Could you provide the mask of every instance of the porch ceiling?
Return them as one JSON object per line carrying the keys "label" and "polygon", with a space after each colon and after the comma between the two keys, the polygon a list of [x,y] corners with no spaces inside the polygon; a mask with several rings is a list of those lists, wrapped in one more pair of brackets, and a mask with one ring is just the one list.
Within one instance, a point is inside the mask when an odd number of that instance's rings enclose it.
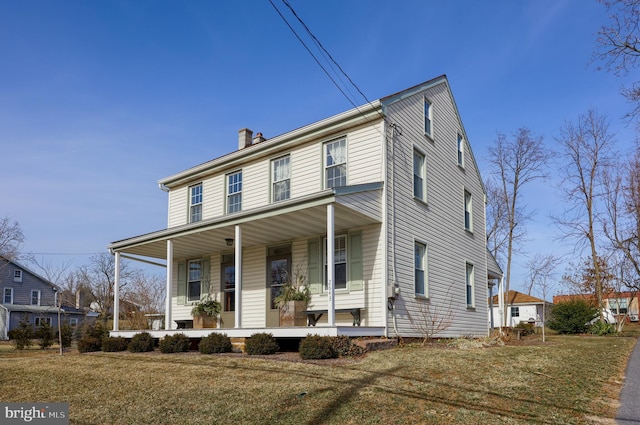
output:
{"label": "porch ceiling", "polygon": [[[326,205],[334,202],[335,208],[334,220],[335,232],[381,222],[381,217],[340,203],[342,197],[337,195],[332,191],[326,191],[322,195],[280,205],[276,208],[263,208],[217,219],[160,231],[113,243],[109,247],[112,251],[150,258],[166,259],[167,240],[173,240],[173,250],[174,258],[190,258],[200,256],[205,253],[231,250],[224,239],[235,239],[235,225],[241,225],[242,233],[242,243],[243,247],[268,244],[326,233]],[[371,203],[380,204],[381,196],[374,193],[370,198]],[[374,210],[381,210],[380,205],[375,205]],[[349,195],[345,195],[344,200],[350,200]]]}

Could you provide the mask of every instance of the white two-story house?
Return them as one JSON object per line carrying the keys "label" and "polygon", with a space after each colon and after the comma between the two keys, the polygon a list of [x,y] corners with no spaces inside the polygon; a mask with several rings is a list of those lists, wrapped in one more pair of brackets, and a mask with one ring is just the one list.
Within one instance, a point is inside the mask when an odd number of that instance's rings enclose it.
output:
{"label": "white two-story house", "polygon": [[[448,324],[438,331],[438,336],[488,335],[488,280],[500,278],[501,271],[486,250],[484,187],[446,76],[442,76],[403,91],[272,138],[240,129],[237,150],[160,180],[158,186],[168,194],[168,228],[109,244],[118,265],[121,256],[166,260],[167,279],[166,328],[155,336],[176,332],[177,322],[190,319],[191,306],[207,293],[222,303],[219,330],[185,330],[195,337],[219,331],[242,338],[263,330],[277,337],[302,337],[308,334],[422,337],[427,316],[447,317]],[[308,309],[325,311],[315,327],[280,327],[278,309],[273,300],[287,276],[302,277],[313,295]],[[360,326],[354,326],[354,317],[344,309],[360,308]],[[113,335],[131,336],[133,332],[119,331],[116,319]]]}

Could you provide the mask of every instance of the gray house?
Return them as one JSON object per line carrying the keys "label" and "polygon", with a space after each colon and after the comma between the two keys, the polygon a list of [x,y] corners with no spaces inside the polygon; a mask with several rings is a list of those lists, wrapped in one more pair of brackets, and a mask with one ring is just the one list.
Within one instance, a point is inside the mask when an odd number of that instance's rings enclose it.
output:
{"label": "gray house", "polygon": [[[437,330],[437,336],[489,335],[487,302],[490,280],[500,278],[501,270],[487,252],[485,226],[485,189],[446,76],[441,76],[386,97],[271,138],[244,128],[230,145],[230,153],[159,180],[159,187],[168,194],[167,228],[109,244],[118,265],[121,257],[166,261],[167,303],[165,309],[165,329],[151,332],[157,337],[183,331],[196,338],[212,332],[222,332],[241,339],[255,332],[269,331],[276,337],[303,337],[310,333],[323,335],[424,337],[427,325],[439,316],[446,325]],[[311,326],[284,326],[274,299],[289,280],[301,281],[312,293],[307,315]],[[218,330],[177,329],[178,325],[190,321],[192,305],[207,294],[223,303]],[[113,335],[132,336],[136,331],[120,331],[115,319]],[[120,273],[116,265],[116,295]]]}
{"label": "gray house", "polygon": [[[17,327],[22,320],[26,320],[35,328],[44,323],[56,328],[58,324],[58,309],[57,305],[58,289],[54,284],[14,261],[10,261],[0,256],[0,288],[2,296],[0,303],[0,339],[7,339],[9,331]],[[84,311],[68,306],[62,306],[60,310],[60,316],[63,322],[67,322],[73,327],[81,325],[85,316]]]}

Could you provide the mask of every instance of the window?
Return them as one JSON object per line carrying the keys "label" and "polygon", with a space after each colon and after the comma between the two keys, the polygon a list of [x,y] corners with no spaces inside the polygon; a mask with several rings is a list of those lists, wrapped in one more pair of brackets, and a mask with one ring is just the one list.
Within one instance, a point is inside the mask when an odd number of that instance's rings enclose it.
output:
{"label": "window", "polygon": [[47,317],[36,317],[35,320],[35,326],[37,327],[41,326],[45,324],[49,326],[51,326],[51,318]]}
{"label": "window", "polygon": [[465,230],[473,231],[472,208],[472,196],[470,192],[466,191],[464,193],[464,222]]}
{"label": "window", "polygon": [[[346,235],[334,237],[334,289],[347,289],[347,250]],[[325,237],[324,244],[325,248],[323,252],[324,254],[324,286],[328,291],[327,272],[327,263],[326,252],[327,242]]]}
{"label": "window", "polygon": [[433,108],[431,103],[425,98],[424,105],[424,134],[432,138],[433,138],[433,127],[432,116]]}
{"label": "window", "polygon": [[14,270],[14,276],[13,281],[16,282],[22,282],[22,270]]}
{"label": "window", "polygon": [[202,187],[201,183],[190,187],[190,222],[199,222],[202,218],[202,198],[203,194]]}
{"label": "window", "polygon": [[464,141],[463,137],[459,134],[457,136],[457,158],[458,164],[460,167],[464,167]]}
{"label": "window", "polygon": [[474,307],[474,265],[467,263],[466,266],[466,299],[467,307]]}
{"label": "window", "polygon": [[188,268],[187,291],[187,300],[190,302],[195,301],[199,301],[201,298],[201,293],[202,267],[202,260],[193,260],[188,262]]}
{"label": "window", "polygon": [[223,293],[223,310],[226,312],[230,312],[235,311],[235,258],[233,254],[222,254],[221,274],[222,272],[221,281],[221,290]]}
{"label": "window", "polygon": [[241,211],[242,203],[242,172],[238,171],[227,176],[227,213],[232,213]]}
{"label": "window", "polygon": [[610,299],[609,301],[610,311],[611,309],[614,314],[626,314],[628,311],[628,300],[625,298],[619,298],[617,299]]}
{"label": "window", "polygon": [[3,293],[3,303],[6,304],[13,304],[13,288],[9,287],[5,287]]}
{"label": "window", "polygon": [[414,275],[415,287],[415,295],[426,296],[427,294],[427,288],[426,265],[426,251],[427,253],[426,245],[416,242],[414,251],[415,251],[414,259],[415,277]]}
{"label": "window", "polygon": [[511,310],[511,317],[519,317],[519,307],[513,307],[512,305]]}
{"label": "window", "polygon": [[31,305],[40,305],[40,291],[38,290],[32,290],[31,293]]}
{"label": "window", "polygon": [[71,327],[73,328],[77,327],[79,322],[78,319],[79,318],[73,317],[71,318],[69,318],[68,322]]}
{"label": "window", "polygon": [[420,152],[414,149],[413,162],[413,191],[414,197],[423,201],[426,201],[426,163],[425,156]]}
{"label": "window", "polygon": [[325,163],[325,188],[331,188],[343,186],[347,185],[346,178],[347,171],[346,166],[347,156],[346,147],[346,139],[341,139],[331,142],[325,143],[324,147]]}
{"label": "window", "polygon": [[284,157],[272,160],[272,196],[273,202],[276,202],[289,199],[290,197],[290,159],[289,155]]}

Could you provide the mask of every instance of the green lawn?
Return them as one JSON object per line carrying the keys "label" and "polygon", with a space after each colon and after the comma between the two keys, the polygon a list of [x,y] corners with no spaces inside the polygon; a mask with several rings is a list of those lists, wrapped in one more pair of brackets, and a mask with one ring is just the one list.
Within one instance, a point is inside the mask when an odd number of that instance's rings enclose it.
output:
{"label": "green lawn", "polygon": [[633,337],[569,337],[551,336],[548,343],[484,348],[452,348],[443,343],[425,347],[411,345],[385,351],[374,352],[357,361],[319,364],[281,361],[268,358],[210,356],[191,353],[165,355],[158,352],[147,354],[116,353],[68,354],[60,356],[53,349],[46,352],[34,349],[19,353],[5,346],[0,349],[0,400],[7,402],[69,402],[71,423],[78,424],[359,424],[525,424],[536,423],[559,424],[598,423],[614,417],[626,361],[635,342]]}

